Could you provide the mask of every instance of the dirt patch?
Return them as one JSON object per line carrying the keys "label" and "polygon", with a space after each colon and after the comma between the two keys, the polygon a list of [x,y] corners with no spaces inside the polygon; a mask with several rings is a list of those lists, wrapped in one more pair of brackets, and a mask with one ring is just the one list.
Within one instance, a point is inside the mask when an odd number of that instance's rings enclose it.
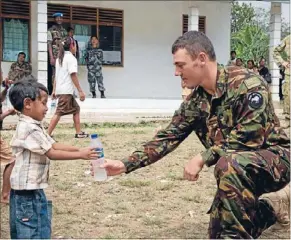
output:
{"label": "dirt patch", "polygon": [[[206,213],[210,207],[216,188],[216,184],[213,174],[213,167],[209,168],[205,167],[202,172],[198,181],[193,183],[183,180],[182,176],[185,163],[204,148],[193,133],[189,138],[182,143],[178,149],[160,161],[146,168],[140,169],[130,174],[112,178],[107,183],[100,183],[94,182],[92,177],[88,175],[89,161],[51,161],[50,176],[50,186],[46,191],[47,197],[53,201],[53,238],[136,238],[152,238],[183,239],[187,238],[200,239],[206,239],[209,217]],[[125,157],[139,146],[143,142],[150,139],[159,123],[149,124],[150,125],[118,126],[101,126],[95,125],[87,126],[86,131],[90,133],[100,133],[105,150],[105,157],[113,159],[120,159]],[[73,139],[73,129],[66,126],[59,126],[54,136],[60,142],[80,146],[89,146],[89,139],[83,139],[79,140]],[[9,238],[8,207],[1,205],[1,238]],[[280,233],[268,231],[261,238],[272,238],[276,239],[289,238],[289,232]],[[13,131],[4,131],[2,137],[10,139]]]}

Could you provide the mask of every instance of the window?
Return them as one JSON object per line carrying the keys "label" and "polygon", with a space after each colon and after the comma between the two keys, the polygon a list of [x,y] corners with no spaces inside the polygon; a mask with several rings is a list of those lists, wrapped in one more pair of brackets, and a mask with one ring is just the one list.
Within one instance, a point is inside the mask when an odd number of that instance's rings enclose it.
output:
{"label": "window", "polygon": [[86,64],[84,57],[91,36],[98,36],[100,44],[100,47],[103,51],[103,58],[104,60],[103,65],[116,66],[123,66],[123,11],[121,10],[104,9],[98,8],[73,6],[53,4],[48,4],[48,15],[49,19],[48,21],[53,23],[53,19],[51,16],[56,12],[63,12],[64,14],[63,22],[64,27],[72,26],[75,30],[74,37],[78,42],[79,48],[79,64],[84,65]]}
{"label": "window", "polygon": [[1,24],[0,25],[0,53],[0,57],[2,61],[6,61],[13,62],[17,60],[17,56],[20,51],[25,52],[27,56],[25,60],[29,61],[30,51],[30,3],[29,1],[21,0],[2,0],[0,3],[1,4],[0,9]]}
{"label": "window", "polygon": [[[205,35],[206,31],[206,17],[204,16],[199,16],[198,25],[199,31],[204,33]],[[185,14],[182,17],[182,32],[183,34],[188,31],[189,16]]]}

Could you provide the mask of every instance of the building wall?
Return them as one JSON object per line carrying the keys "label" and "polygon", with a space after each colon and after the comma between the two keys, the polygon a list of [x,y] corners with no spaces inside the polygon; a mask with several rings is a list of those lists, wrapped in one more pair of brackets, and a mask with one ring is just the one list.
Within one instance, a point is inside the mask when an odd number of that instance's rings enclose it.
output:
{"label": "building wall", "polygon": [[[174,41],[182,32],[182,14],[187,14],[189,6],[193,4],[199,8],[199,15],[206,16],[206,33],[213,42],[217,55],[218,62],[224,64],[228,61],[230,46],[230,4],[223,2],[189,1],[82,1],[48,1],[48,3],[56,3],[99,7],[120,9],[124,9],[124,67],[103,67],[104,83],[107,97],[122,98],[153,98],[176,99],[181,97],[180,79],[174,76],[174,69],[172,61],[171,46]],[[87,71],[85,66],[80,66],[79,71],[79,78],[85,92],[88,93],[89,89],[87,81]],[[4,76],[6,76],[10,64],[3,63]]]}

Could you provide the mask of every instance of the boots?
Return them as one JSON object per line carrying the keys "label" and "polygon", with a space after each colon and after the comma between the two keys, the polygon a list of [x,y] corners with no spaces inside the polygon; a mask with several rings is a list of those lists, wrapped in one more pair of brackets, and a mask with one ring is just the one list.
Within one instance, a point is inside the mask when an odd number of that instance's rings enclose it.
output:
{"label": "boots", "polygon": [[94,90],[92,93],[92,98],[96,98],[96,92]]}
{"label": "boots", "polygon": [[101,95],[101,98],[106,98],[104,92],[105,91],[100,91]]}
{"label": "boots", "polygon": [[276,224],[271,228],[275,230],[285,229],[290,227],[290,185],[289,183],[286,187],[276,192],[266,193],[268,194],[263,194],[261,198],[262,199],[268,202],[273,208],[277,218],[277,224]]}

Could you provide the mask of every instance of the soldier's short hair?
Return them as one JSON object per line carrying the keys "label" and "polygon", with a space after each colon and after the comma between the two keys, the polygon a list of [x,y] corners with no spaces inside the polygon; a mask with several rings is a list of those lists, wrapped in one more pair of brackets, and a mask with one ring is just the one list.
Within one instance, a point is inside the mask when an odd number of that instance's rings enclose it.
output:
{"label": "soldier's short hair", "polygon": [[18,58],[20,55],[24,55],[24,58],[26,58],[26,53],[24,52],[19,52],[18,54]]}
{"label": "soldier's short hair", "polygon": [[202,52],[206,53],[211,61],[215,61],[216,60],[216,56],[213,45],[212,44],[210,40],[204,33],[197,31],[188,31],[181,36],[177,38],[177,40],[173,43],[172,48],[172,54],[176,53],[179,49],[186,49],[193,59],[196,59],[200,52]]}
{"label": "soldier's short hair", "polygon": [[28,78],[21,81],[15,83],[9,92],[9,97],[10,101],[13,106],[17,111],[22,112],[24,107],[24,100],[25,98],[29,98],[33,101],[40,97],[42,91],[46,92],[48,95],[48,89],[42,84],[38,82],[33,78]]}

